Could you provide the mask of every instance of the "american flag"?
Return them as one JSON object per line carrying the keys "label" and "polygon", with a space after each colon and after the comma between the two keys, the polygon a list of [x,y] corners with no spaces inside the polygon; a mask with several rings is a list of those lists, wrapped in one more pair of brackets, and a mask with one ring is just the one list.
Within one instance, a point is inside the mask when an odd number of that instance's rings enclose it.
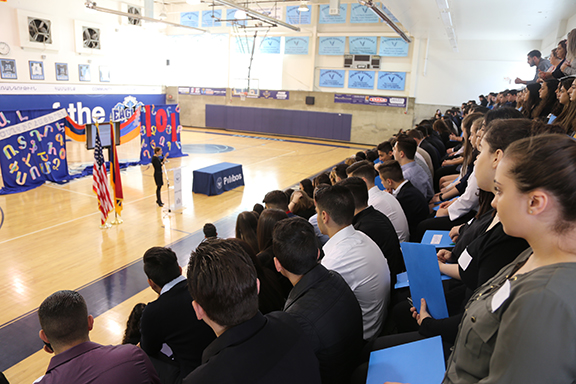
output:
{"label": "american flag", "polygon": [[93,169],[93,192],[97,195],[99,208],[101,215],[101,225],[105,224],[109,213],[113,210],[114,206],[110,194],[108,181],[106,167],[103,155],[103,152],[98,130],[98,126],[96,124],[96,132],[94,152],[95,159]]}

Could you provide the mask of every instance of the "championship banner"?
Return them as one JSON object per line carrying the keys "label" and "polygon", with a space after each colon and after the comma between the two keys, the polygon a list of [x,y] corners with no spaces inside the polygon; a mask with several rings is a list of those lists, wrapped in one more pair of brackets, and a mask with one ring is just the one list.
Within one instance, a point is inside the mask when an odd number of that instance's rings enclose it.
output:
{"label": "championship banner", "polygon": [[[4,186],[0,191],[0,195],[21,192],[35,188],[41,185],[46,181],[51,181],[61,183],[69,180],[66,152],[65,135],[65,125],[67,114],[65,108],[49,113],[45,111],[24,111],[29,116],[23,116],[21,111],[12,112],[16,118],[19,115],[25,120],[0,129],[0,164]],[[12,118],[9,112],[3,112],[5,117]],[[41,112],[42,116],[32,116]]]}
{"label": "championship banner", "polygon": [[167,154],[169,158],[174,158],[187,156],[187,154],[182,153],[180,135],[182,127],[179,120],[179,114],[180,110],[179,105],[146,105],[143,113],[141,117],[141,143],[140,164],[149,164],[153,155],[155,147],[161,147],[165,155]]}

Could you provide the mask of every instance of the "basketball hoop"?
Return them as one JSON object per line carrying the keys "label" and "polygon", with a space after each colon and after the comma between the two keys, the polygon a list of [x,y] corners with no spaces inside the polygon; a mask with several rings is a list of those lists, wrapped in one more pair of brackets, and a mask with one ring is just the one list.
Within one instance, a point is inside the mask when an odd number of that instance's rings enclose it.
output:
{"label": "basketball hoop", "polygon": [[247,96],[247,92],[242,92],[241,91],[240,96],[241,101],[245,101]]}

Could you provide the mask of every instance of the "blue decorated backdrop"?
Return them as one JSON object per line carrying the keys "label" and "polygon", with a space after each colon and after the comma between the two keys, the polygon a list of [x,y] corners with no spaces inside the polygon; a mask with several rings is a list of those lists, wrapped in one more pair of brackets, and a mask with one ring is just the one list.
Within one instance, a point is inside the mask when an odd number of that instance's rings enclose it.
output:
{"label": "blue decorated backdrop", "polygon": [[69,180],[68,167],[66,158],[65,127],[67,112],[63,109],[55,111],[38,110],[34,111],[2,111],[2,117],[5,122],[12,122],[0,129],[0,164],[4,186],[0,194],[20,192],[35,188],[46,181],[65,182]]}
{"label": "blue decorated backdrop", "polygon": [[149,164],[153,155],[155,147],[161,147],[165,155],[167,154],[172,158],[187,156],[183,153],[180,139],[180,135],[182,127],[179,120],[179,114],[180,110],[179,105],[146,105],[144,115],[141,119],[141,145],[140,164]]}

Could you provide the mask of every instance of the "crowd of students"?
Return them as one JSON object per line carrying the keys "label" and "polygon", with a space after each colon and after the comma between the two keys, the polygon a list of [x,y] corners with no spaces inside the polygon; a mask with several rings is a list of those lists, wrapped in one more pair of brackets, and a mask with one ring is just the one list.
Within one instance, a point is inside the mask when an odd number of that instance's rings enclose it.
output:
{"label": "crowd of students", "polygon": [[[325,173],[301,181],[296,189],[268,191],[261,203],[237,216],[235,239],[219,239],[212,223],[205,226],[206,239],[191,254],[186,278],[171,249],[156,246],[144,254],[144,270],[151,288],[159,294],[157,301],[133,308],[123,343],[139,344],[146,356],[131,349],[111,349],[116,361],[140,371],[129,379],[121,375],[125,383],[365,383],[366,365],[371,350],[441,335],[447,367],[443,383],[575,382],[576,378],[576,285],[576,140],[576,81],[564,75],[576,67],[576,29],[554,51],[553,70],[541,69],[524,90],[500,92],[434,116],[368,150],[357,153]],[[78,369],[66,372],[66,362],[105,361],[103,347],[89,341],[92,320],[77,294],[60,292],[48,298],[39,311],[45,350],[57,353],[41,383],[47,383],[83,374]],[[426,230],[447,229],[455,246],[437,251],[439,270],[452,278],[444,285],[449,317],[438,320],[429,315],[426,300],[411,306],[409,288],[395,289],[397,275],[406,270],[400,244],[407,241],[420,242]],[[531,51],[528,63],[545,68],[545,59]],[[65,337],[64,329],[74,329],[72,318],[79,324],[75,337]],[[103,374],[102,365],[90,375]],[[105,370],[109,379],[117,368]]]}

